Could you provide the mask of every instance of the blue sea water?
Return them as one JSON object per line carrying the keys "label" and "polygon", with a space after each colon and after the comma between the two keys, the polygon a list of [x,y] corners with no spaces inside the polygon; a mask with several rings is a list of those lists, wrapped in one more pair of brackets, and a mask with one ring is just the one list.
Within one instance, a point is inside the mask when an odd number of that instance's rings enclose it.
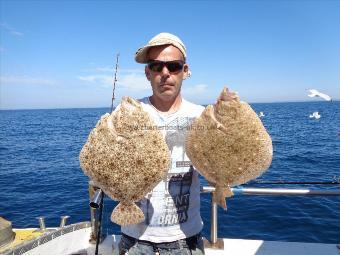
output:
{"label": "blue sea water", "polygon": [[[14,227],[38,227],[37,216],[46,216],[46,227],[59,226],[60,215],[70,215],[69,223],[89,220],[88,193],[88,180],[79,167],[79,153],[90,131],[95,125],[100,116],[109,110],[104,108],[92,109],[17,110],[0,111],[0,215],[13,222]],[[314,189],[340,189],[340,185],[271,185],[258,183],[269,181],[331,181],[340,178],[340,102],[317,102],[254,104],[252,106],[256,112],[264,112],[265,116],[262,120],[273,140],[274,156],[270,169],[257,179],[246,184],[241,187],[309,188]],[[340,243],[340,197],[331,196],[325,197],[257,196],[235,196],[227,200],[228,211],[218,210],[218,237],[328,243]],[[201,211],[204,223],[203,234],[209,238],[210,220],[210,194],[202,194]],[[119,233],[119,227],[109,221],[109,216],[116,203],[106,198],[104,210],[104,233]],[[322,117],[318,120],[309,118],[309,114],[318,110]],[[206,183],[202,177],[202,185]]]}

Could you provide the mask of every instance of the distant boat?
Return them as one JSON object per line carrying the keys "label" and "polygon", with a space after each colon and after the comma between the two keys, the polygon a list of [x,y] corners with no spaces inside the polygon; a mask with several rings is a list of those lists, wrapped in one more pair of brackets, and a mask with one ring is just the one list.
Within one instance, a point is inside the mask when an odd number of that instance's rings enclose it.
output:
{"label": "distant boat", "polygon": [[320,112],[313,112],[313,114],[312,114],[308,117],[318,119],[322,116],[318,113]]}
{"label": "distant boat", "polygon": [[320,97],[326,100],[327,101],[332,101],[331,97],[329,95],[322,93],[315,89],[311,89],[309,90],[310,94],[307,95],[310,97]]}
{"label": "distant boat", "polygon": [[264,117],[265,116],[263,112],[262,111],[259,113],[259,117]]}

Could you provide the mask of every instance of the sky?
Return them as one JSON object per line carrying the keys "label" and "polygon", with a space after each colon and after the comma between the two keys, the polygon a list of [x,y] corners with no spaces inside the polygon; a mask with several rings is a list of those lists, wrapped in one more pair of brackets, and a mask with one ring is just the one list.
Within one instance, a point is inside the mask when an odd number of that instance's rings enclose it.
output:
{"label": "sky", "polygon": [[120,1],[58,0],[32,1],[0,0],[0,109],[33,109],[66,108],[111,107],[112,87],[116,55],[120,53],[115,105],[125,96],[140,98],[151,95],[151,88],[144,74],[144,65],[134,62],[134,54],[138,48],[146,44],[152,37],[161,32],[168,32],[179,36],[187,47],[188,62],[193,76],[183,82],[182,91],[184,98],[198,104],[214,103],[224,86],[238,92],[241,100],[251,103],[265,102],[315,101],[319,99],[307,97],[308,89],[314,88],[329,95],[336,100],[340,100],[340,1],[323,0],[317,1],[263,1],[250,0],[246,1]]}

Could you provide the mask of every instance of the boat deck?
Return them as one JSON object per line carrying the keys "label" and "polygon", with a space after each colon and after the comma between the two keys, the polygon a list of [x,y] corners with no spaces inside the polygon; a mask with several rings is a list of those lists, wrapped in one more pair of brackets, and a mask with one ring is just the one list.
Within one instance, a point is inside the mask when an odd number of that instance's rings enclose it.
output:
{"label": "boat deck", "polygon": [[[333,244],[313,243],[289,242],[268,241],[258,240],[234,239],[228,239],[224,238],[223,240],[224,246],[223,250],[209,248],[205,248],[205,254],[208,255],[280,255],[338,255],[340,254],[340,245]],[[100,254],[118,254],[118,243],[120,239],[120,236],[108,236],[101,245],[99,251]],[[95,245],[87,250],[89,255],[95,252]]]}
{"label": "boat deck", "polygon": [[[89,222],[84,222],[66,226],[62,228],[48,229],[45,233],[40,233],[33,229],[15,230],[18,237],[25,233],[26,241],[22,239],[20,243],[13,244],[4,249],[0,250],[1,255],[25,254],[30,255],[46,254],[53,255],[95,255],[95,245],[89,242],[91,234],[91,227]],[[340,255],[340,244],[309,243],[268,241],[260,240],[232,239],[226,238],[221,239],[224,245],[223,249],[205,248],[206,255],[220,255],[224,254],[229,255]],[[108,235],[99,246],[99,254],[104,255],[109,255],[118,254],[118,244],[120,240],[120,235]]]}

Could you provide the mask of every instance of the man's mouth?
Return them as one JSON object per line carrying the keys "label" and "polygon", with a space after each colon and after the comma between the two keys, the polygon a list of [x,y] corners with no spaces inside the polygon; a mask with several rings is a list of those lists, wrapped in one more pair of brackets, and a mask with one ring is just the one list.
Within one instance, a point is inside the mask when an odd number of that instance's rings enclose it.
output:
{"label": "man's mouth", "polygon": [[160,84],[161,87],[170,86],[174,86],[172,84],[164,83],[165,84]]}

